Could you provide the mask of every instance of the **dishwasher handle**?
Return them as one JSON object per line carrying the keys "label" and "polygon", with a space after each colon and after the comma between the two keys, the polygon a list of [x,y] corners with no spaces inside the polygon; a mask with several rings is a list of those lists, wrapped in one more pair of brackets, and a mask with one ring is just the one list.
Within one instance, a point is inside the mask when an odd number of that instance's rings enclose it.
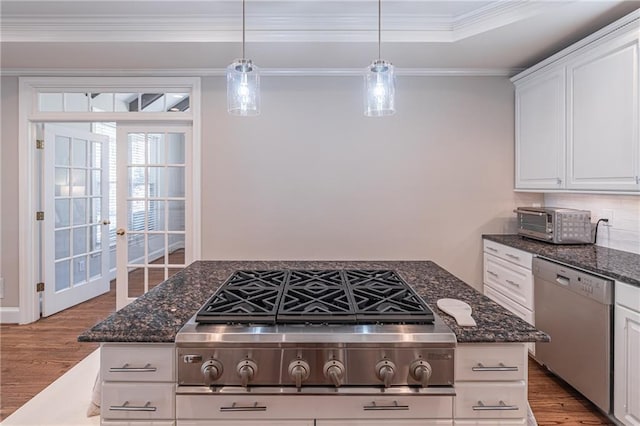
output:
{"label": "dishwasher handle", "polygon": [[556,274],[556,280],[555,278],[556,283],[557,283],[563,286],[569,286],[570,282],[570,279],[567,277],[563,276],[559,274]]}

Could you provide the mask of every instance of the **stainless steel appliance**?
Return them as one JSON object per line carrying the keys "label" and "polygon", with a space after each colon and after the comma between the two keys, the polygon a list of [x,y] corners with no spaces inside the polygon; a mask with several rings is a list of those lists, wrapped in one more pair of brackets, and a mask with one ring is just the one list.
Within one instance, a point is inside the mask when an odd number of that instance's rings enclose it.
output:
{"label": "stainless steel appliance", "polygon": [[[271,398],[293,397],[286,405],[331,418],[332,408],[317,413],[323,399],[335,410],[336,396],[340,396],[340,414],[349,418],[358,418],[358,413],[344,413],[344,404],[366,395],[366,404],[351,404],[356,411],[387,411],[408,410],[409,406],[397,400],[403,396],[453,396],[455,336],[396,272],[374,270],[278,270],[274,271],[236,271],[177,334],[177,418],[214,418],[222,412],[237,411],[268,411]],[[213,399],[203,402],[204,396],[227,402],[217,408]],[[278,411],[277,403],[270,411]]]}
{"label": "stainless steel appliance", "polygon": [[513,211],[517,214],[518,234],[531,238],[540,240],[556,244],[584,244],[593,242],[592,238],[591,215],[590,211],[561,208],[547,207],[520,207]]}
{"label": "stainless steel appliance", "polygon": [[613,281],[540,258],[533,258],[535,321],[536,327],[550,335],[550,343],[536,343],[535,358],[571,385],[606,413],[610,413],[612,394],[612,359],[611,355],[612,321],[612,297]]}

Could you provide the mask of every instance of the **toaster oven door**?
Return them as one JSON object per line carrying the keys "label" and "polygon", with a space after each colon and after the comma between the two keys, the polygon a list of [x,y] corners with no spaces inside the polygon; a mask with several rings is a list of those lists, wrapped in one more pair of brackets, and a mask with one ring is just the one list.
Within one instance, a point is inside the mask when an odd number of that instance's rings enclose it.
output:
{"label": "toaster oven door", "polygon": [[522,210],[517,210],[518,224],[518,233],[530,237],[547,241],[553,241],[553,216],[545,212],[541,212]]}

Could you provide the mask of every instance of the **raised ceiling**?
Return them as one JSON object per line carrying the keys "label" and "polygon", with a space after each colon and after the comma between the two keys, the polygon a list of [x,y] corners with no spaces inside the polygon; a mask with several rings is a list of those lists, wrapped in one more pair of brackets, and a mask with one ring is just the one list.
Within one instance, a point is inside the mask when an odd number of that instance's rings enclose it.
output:
{"label": "raised ceiling", "polygon": [[[1,64],[3,73],[49,73],[71,69],[77,72],[112,72],[216,73],[241,54],[242,0],[66,0],[2,0],[0,15],[2,48]],[[511,74],[542,59],[640,7],[640,1],[586,0],[468,1],[382,0],[382,57],[392,62],[400,69],[499,74]],[[272,71],[309,69],[333,71],[362,69],[377,56],[377,0],[246,0],[246,56],[262,67]]]}

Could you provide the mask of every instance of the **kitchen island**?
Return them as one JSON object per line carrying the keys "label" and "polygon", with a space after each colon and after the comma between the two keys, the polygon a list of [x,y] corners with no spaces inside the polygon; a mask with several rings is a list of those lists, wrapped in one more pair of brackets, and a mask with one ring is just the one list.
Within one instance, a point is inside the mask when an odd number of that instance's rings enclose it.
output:
{"label": "kitchen island", "polygon": [[[439,390],[428,388],[417,391],[418,401],[398,405],[402,397],[385,394],[382,387],[371,408],[360,409],[362,418],[339,411],[338,418],[317,419],[333,413],[325,411],[313,414],[295,409],[296,404],[288,403],[292,410],[278,411],[278,400],[267,413],[251,411],[240,415],[226,407],[210,408],[224,422],[212,424],[276,424],[269,421],[290,425],[315,424],[362,424],[357,422],[367,418],[367,423],[396,421],[404,425],[422,424],[447,425],[458,424],[525,424],[527,412],[526,399],[527,361],[525,342],[548,341],[548,336],[495,303],[433,262],[425,261],[359,261],[355,262],[331,261],[200,261],[192,264],[121,310],[79,336],[80,341],[102,342],[103,425],[115,424],[119,421],[136,421],[135,426],[145,426],[160,421],[179,426],[211,424],[199,417],[181,417],[180,412],[185,410],[185,404],[175,399],[176,334],[227,278],[236,270],[276,270],[285,269],[324,270],[333,269],[394,270],[412,287],[455,334],[455,382],[451,394],[442,391],[438,396],[428,395]],[[476,327],[459,327],[453,318],[438,309],[436,302],[442,298],[457,298],[472,306]],[[392,411],[375,404],[381,399],[392,398]],[[146,379],[159,371],[161,366],[165,371],[159,379]],[[139,396],[143,389],[150,395],[158,395],[154,404],[151,397]],[[430,404],[438,408],[431,411],[418,408]],[[285,396],[303,401],[300,395]],[[149,370],[148,377],[141,370]],[[158,406],[166,409],[150,410]],[[237,407],[235,400],[230,407]],[[407,401],[416,401],[414,396]]]}

